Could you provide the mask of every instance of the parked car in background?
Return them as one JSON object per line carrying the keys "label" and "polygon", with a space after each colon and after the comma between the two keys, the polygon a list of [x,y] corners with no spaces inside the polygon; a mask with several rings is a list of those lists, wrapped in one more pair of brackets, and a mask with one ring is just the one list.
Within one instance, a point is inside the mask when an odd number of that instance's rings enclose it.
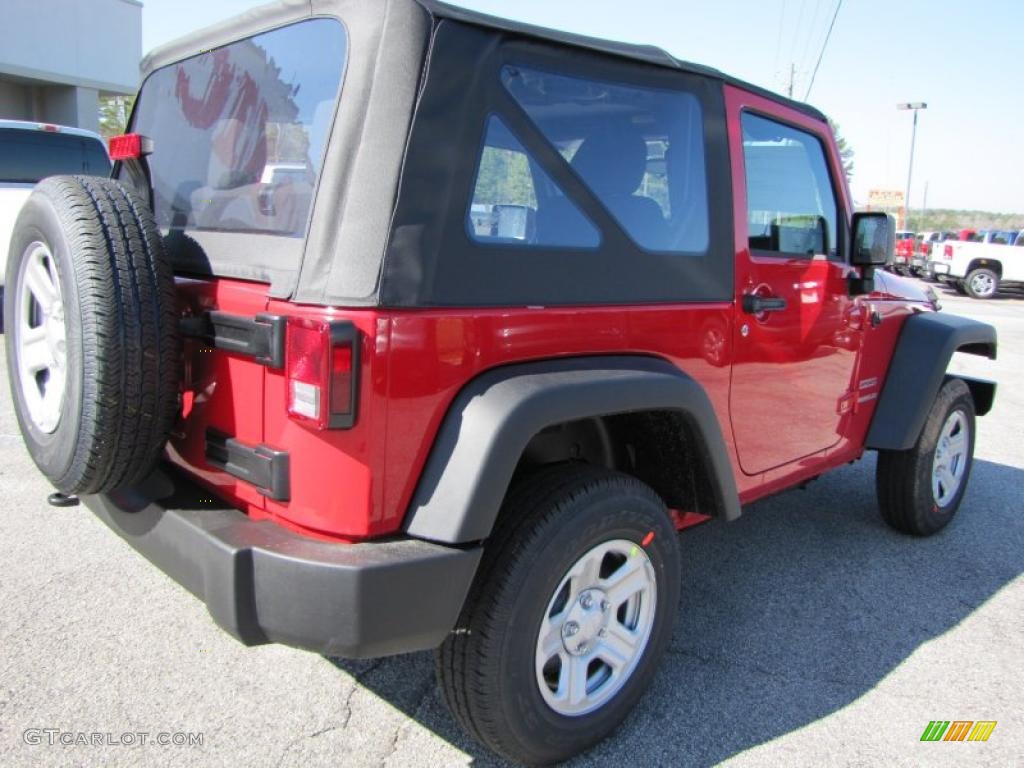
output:
{"label": "parked car in background", "polygon": [[916,234],[915,245],[907,267],[910,274],[917,276],[923,275],[927,265],[927,260],[934,242],[938,242],[942,233],[938,231],[927,231]]}
{"label": "parked car in background", "polygon": [[1013,245],[1007,244],[1002,236],[988,243],[970,242],[946,242],[934,249],[933,255],[928,264],[928,271],[943,281],[951,283],[962,293],[977,299],[986,299],[994,297],[1002,286],[1011,283],[1024,283],[1024,232],[1016,236]]}
{"label": "parked car in background", "polygon": [[894,257],[889,269],[898,274],[908,274],[910,262],[914,253],[916,241],[916,234],[911,231],[897,231]]}
{"label": "parked car in background", "polygon": [[[35,122],[0,120],[0,260],[0,264],[6,264],[8,247],[14,223],[21,208],[35,184],[45,177],[64,174],[77,174],[109,176],[112,167],[104,142],[98,134],[77,128]],[[0,267],[0,290],[4,284],[4,270]]]}
{"label": "parked car in background", "polygon": [[923,233],[919,237],[916,248],[909,265],[909,273],[915,276],[927,278],[931,276],[928,270],[928,263],[937,245],[950,240],[960,240],[960,233],[955,231],[932,231]]}

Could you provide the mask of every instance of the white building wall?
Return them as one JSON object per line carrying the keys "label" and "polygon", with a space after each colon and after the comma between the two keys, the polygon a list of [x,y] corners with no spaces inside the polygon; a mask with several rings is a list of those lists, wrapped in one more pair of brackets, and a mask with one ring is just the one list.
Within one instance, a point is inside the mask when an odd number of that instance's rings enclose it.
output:
{"label": "white building wall", "polygon": [[100,92],[130,94],[136,92],[141,54],[141,24],[142,4],[136,0],[0,0],[0,118],[39,120],[96,130],[98,123],[98,97]]}

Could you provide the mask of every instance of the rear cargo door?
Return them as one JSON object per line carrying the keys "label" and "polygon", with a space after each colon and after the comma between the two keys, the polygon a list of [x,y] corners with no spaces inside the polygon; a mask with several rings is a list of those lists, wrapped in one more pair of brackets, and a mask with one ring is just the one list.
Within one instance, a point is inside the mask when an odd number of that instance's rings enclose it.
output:
{"label": "rear cargo door", "polygon": [[214,487],[219,494],[243,507],[262,508],[267,491],[263,464],[258,453],[263,443],[263,404],[267,361],[263,351],[268,348],[274,329],[263,313],[267,303],[267,285],[222,279],[208,280],[178,279],[179,298],[184,308],[184,359],[185,367],[181,416],[172,436],[169,448],[172,459]]}
{"label": "rear cargo door", "polygon": [[[265,444],[266,372],[284,367],[284,315],[266,317],[269,296],[287,296],[293,290],[302,261],[311,211],[338,102],[348,51],[346,28],[335,18],[310,18],[211,49],[152,71],[141,88],[130,131],[148,138],[145,161],[154,213],[174,266],[182,306],[186,369],[181,419],[170,446],[172,458],[244,508],[266,509],[268,499],[287,500],[288,460],[281,446]],[[122,180],[131,175],[119,167]]]}

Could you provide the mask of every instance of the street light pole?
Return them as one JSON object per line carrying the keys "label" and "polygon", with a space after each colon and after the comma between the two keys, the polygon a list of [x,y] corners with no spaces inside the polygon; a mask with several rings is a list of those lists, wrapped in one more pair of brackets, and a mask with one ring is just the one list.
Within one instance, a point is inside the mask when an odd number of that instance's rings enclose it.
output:
{"label": "street light pole", "polygon": [[910,194],[912,175],[914,154],[916,139],[916,132],[918,117],[918,111],[927,108],[927,103],[923,102],[915,102],[911,103],[900,103],[896,105],[898,110],[913,110],[913,118],[912,137],[907,181],[905,192],[904,216],[903,229],[909,230],[910,210]]}

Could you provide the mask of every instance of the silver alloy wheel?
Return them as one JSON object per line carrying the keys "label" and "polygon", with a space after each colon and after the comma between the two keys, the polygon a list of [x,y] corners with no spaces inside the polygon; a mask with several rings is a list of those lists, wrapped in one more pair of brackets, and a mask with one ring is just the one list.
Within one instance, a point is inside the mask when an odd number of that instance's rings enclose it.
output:
{"label": "silver alloy wheel", "polygon": [[46,243],[36,241],[29,245],[21,261],[15,289],[15,342],[16,368],[22,394],[29,416],[35,427],[47,434],[54,433],[60,421],[67,379],[66,332],[63,301],[55,261]]}
{"label": "silver alloy wheel", "polygon": [[542,696],[552,710],[564,716],[581,716],[600,708],[618,692],[631,676],[642,656],[650,637],[656,612],[657,586],[654,568],[644,549],[633,541],[618,539],[599,544],[583,555],[566,573],[548,604],[539,629],[535,656],[536,678]]}
{"label": "silver alloy wheel", "polygon": [[996,282],[992,276],[983,272],[980,272],[973,275],[970,279],[970,289],[977,295],[987,297],[995,293],[996,287]]}
{"label": "silver alloy wheel", "polygon": [[962,411],[956,410],[948,416],[941,430],[933,459],[932,486],[934,502],[940,507],[944,507],[955,497],[963,482],[968,461],[968,453],[970,446],[968,421]]}

